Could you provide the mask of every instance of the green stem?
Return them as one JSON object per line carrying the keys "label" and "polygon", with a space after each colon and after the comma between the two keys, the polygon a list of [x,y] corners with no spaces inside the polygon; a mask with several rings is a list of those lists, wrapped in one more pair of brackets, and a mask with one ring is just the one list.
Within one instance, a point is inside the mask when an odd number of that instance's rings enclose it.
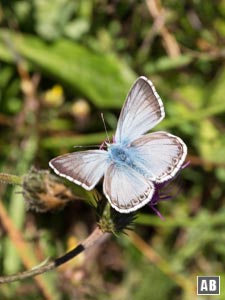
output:
{"label": "green stem", "polygon": [[22,185],[23,179],[23,177],[22,176],[18,176],[5,173],[0,173],[0,182],[7,184],[9,184]]}

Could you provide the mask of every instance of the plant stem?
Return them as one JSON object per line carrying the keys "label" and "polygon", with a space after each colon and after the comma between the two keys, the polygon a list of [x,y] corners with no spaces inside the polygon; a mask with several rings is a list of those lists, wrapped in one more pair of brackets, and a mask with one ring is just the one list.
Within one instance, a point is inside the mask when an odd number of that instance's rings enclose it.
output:
{"label": "plant stem", "polygon": [[8,184],[11,184],[22,185],[23,178],[22,176],[18,176],[5,173],[0,173],[0,182]]}
{"label": "plant stem", "polygon": [[7,276],[0,277],[0,284],[21,280],[39,275],[54,269],[59,266],[69,261],[88,248],[92,246],[97,242],[101,242],[110,235],[110,233],[104,232],[98,227],[96,227],[94,231],[87,238],[82,244],[80,244],[65,254],[60,257],[43,264],[39,266],[35,267],[30,270]]}

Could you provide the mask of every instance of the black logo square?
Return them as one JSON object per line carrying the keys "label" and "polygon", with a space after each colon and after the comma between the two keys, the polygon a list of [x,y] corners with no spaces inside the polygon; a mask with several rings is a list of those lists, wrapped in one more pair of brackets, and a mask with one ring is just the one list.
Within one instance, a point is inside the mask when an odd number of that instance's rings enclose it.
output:
{"label": "black logo square", "polygon": [[220,276],[197,276],[197,295],[220,295]]}

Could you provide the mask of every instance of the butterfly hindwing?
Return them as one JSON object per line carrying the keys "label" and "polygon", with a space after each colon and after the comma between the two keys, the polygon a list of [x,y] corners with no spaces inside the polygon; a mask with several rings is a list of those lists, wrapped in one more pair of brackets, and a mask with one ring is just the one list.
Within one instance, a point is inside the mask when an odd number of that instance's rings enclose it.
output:
{"label": "butterfly hindwing", "polygon": [[143,76],[140,76],[136,81],[131,88],[124,104],[119,118],[116,132],[115,137],[115,141],[118,143],[128,143],[134,140],[151,129],[163,119],[165,115],[163,104],[161,99],[156,91],[154,86],[150,80]]}
{"label": "butterfly hindwing", "polygon": [[88,151],[76,152],[67,154],[57,157],[53,159],[49,162],[50,167],[59,175],[66,178],[71,181],[79,185],[88,190],[92,190],[104,174],[108,165],[108,155],[107,151],[101,150],[86,150]]}
{"label": "butterfly hindwing", "polygon": [[113,208],[122,213],[128,213],[134,211],[148,203],[152,199],[154,192],[154,185],[150,182],[146,181],[144,177],[129,166],[116,163],[112,163],[108,168],[105,175],[103,185],[103,190],[108,200]]}
{"label": "butterfly hindwing", "polygon": [[154,182],[159,183],[164,182],[170,179],[175,176],[180,169],[186,157],[187,152],[187,148],[184,142],[178,137],[173,135],[166,132],[157,132],[153,133],[147,134],[139,138],[132,142],[130,146],[135,152],[137,158],[135,162],[136,168],[142,171],[146,178]]}

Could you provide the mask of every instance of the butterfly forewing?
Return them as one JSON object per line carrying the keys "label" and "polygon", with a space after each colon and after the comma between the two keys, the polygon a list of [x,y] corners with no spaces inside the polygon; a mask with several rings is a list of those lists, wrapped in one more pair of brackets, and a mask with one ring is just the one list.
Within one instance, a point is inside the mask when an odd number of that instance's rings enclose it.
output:
{"label": "butterfly forewing", "polygon": [[104,174],[108,165],[108,152],[103,150],[87,150],[89,151],[76,152],[60,156],[53,159],[49,162],[50,167],[55,171],[55,173],[83,187],[88,190],[92,190]]}
{"label": "butterfly forewing", "polygon": [[128,213],[134,211],[148,203],[151,200],[154,193],[154,185],[150,182],[146,181],[144,177],[133,169],[126,165],[114,164],[113,162],[108,168],[105,175],[103,185],[103,190],[108,200],[113,208],[122,213]]}
{"label": "butterfly forewing", "polygon": [[129,92],[119,118],[116,132],[115,137],[115,141],[118,143],[128,144],[130,142],[134,140],[151,129],[163,119],[165,115],[163,104],[161,99],[155,89],[151,81],[143,76],[138,78],[134,84]]}
{"label": "butterfly forewing", "polygon": [[135,154],[136,158],[135,165],[137,169],[142,171],[145,177],[146,178],[157,183],[165,182],[175,176],[177,172],[181,169],[182,164],[183,164],[187,154],[187,148],[184,142],[178,137],[173,135],[166,132],[156,132],[154,133],[147,134],[135,140],[131,145],[135,150]]}

